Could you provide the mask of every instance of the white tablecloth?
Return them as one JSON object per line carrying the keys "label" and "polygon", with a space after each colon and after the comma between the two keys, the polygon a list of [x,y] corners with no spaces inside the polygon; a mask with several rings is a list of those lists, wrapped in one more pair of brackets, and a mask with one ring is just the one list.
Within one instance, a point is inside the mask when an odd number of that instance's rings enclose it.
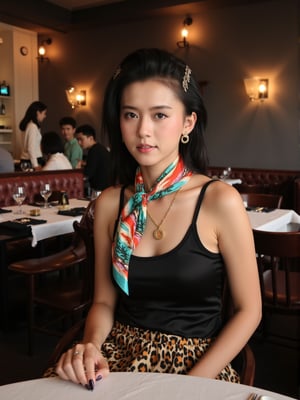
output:
{"label": "white tablecloth", "polygon": [[0,398],[4,400],[55,400],[83,400],[87,399],[102,400],[180,400],[184,399],[191,400],[247,400],[252,392],[267,396],[266,400],[289,400],[292,398],[272,392],[239,384],[230,383],[209,379],[172,374],[146,373],[110,373],[108,377],[96,383],[94,391],[91,392],[79,385],[69,382],[63,381],[58,378],[47,378],[0,386]]}
{"label": "white tablecloth", "polygon": [[[0,214],[0,222],[7,221],[22,217],[29,216],[30,218],[43,219],[47,220],[47,223],[43,224],[35,225],[31,225],[32,235],[32,246],[35,247],[38,241],[49,238],[73,232],[73,221],[80,221],[81,216],[74,217],[68,216],[58,215],[58,207],[45,208],[40,208],[40,216],[33,217],[28,214],[30,210],[37,207],[32,206],[28,205],[23,205],[22,208],[25,214],[19,215],[14,213],[17,209],[17,206],[5,207],[5,209],[9,209],[13,211],[13,213],[9,213]],[[89,201],[83,200],[73,199],[69,199],[69,208],[80,207],[87,207]]]}
{"label": "white tablecloth", "polygon": [[242,180],[241,179],[237,179],[223,178],[225,179],[220,179],[224,182],[231,185],[237,184],[241,184],[242,182]]}
{"label": "white tablecloth", "polygon": [[292,210],[280,209],[276,209],[269,212],[261,212],[249,211],[247,212],[249,217],[252,228],[267,231],[286,231],[287,224],[294,223],[300,223],[300,216],[296,212]]}

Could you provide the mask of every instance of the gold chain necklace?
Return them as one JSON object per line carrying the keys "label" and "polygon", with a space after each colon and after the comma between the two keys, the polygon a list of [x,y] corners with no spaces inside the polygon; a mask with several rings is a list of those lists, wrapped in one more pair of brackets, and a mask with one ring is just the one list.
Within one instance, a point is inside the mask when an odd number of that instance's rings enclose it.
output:
{"label": "gold chain necklace", "polygon": [[176,191],[171,202],[170,203],[164,215],[159,224],[156,223],[147,208],[147,213],[152,222],[156,227],[153,232],[152,234],[154,239],[159,240],[163,239],[165,235],[164,229],[163,231],[161,228],[161,226],[165,220],[172,206],[173,205],[177,195],[179,192],[181,188],[177,191]]}

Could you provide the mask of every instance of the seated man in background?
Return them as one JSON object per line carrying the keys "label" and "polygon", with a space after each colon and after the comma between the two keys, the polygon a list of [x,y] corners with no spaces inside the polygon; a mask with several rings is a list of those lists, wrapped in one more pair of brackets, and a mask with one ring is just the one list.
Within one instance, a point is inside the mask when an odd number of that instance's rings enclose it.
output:
{"label": "seated man in background", "polygon": [[42,170],[55,170],[72,169],[72,166],[68,159],[64,154],[64,149],[63,142],[59,134],[55,132],[50,131],[42,135],[41,146],[42,153],[45,155],[46,163]]}
{"label": "seated man in background", "polygon": [[9,152],[9,151],[2,147],[0,147],[0,173],[14,172],[14,161],[12,156]]}
{"label": "seated man in background", "polygon": [[79,168],[82,158],[83,153],[81,148],[75,136],[76,126],[76,122],[74,118],[70,117],[62,117],[59,122],[61,130],[62,135],[66,141],[64,147],[64,154],[69,160],[73,168]]}
{"label": "seated man in background", "polygon": [[86,195],[90,195],[90,190],[101,191],[110,186],[111,160],[109,151],[101,144],[96,141],[96,134],[94,128],[88,124],[79,126],[76,130],[76,136],[79,143],[83,150],[87,150],[86,160],[81,162],[81,166],[84,170],[84,174],[87,180]]}

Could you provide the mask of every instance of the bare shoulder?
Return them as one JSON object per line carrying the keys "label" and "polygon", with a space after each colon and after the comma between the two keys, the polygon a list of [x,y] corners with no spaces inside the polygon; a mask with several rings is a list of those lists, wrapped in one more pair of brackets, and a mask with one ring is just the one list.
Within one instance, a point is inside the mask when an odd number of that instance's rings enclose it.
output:
{"label": "bare shoulder", "polygon": [[121,186],[117,185],[118,186],[111,186],[101,192],[101,194],[97,199],[97,204],[100,204],[101,206],[105,206],[105,204],[112,202],[114,203],[119,197]]}
{"label": "bare shoulder", "polygon": [[[221,181],[215,180],[207,187],[204,198],[203,202],[203,206],[212,211],[215,212],[225,213],[236,210],[237,206],[239,209],[240,207],[244,208],[243,204],[242,199],[239,192],[235,188],[228,184]],[[211,180],[210,178],[207,178],[202,185],[203,186],[207,182]]]}
{"label": "bare shoulder", "polygon": [[121,186],[112,186],[102,191],[101,195],[97,198],[95,208],[95,216],[101,218],[101,221],[106,221],[110,222],[111,218],[115,219],[119,208]]}
{"label": "bare shoulder", "polygon": [[230,203],[235,203],[236,201],[240,202],[241,198],[240,194],[234,187],[229,184],[225,183],[221,181],[214,181],[210,186],[210,191],[211,195],[216,196],[216,200],[218,203],[218,199],[221,203],[232,204]]}

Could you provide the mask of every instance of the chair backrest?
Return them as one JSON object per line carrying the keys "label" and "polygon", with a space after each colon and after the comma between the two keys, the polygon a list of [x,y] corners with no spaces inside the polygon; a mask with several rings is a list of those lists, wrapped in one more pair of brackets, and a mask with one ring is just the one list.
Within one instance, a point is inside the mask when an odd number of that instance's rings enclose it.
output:
{"label": "chair backrest", "polygon": [[88,231],[93,232],[94,220],[94,219],[95,200],[91,200],[88,204],[84,213],[79,223],[77,221],[73,224],[74,230],[73,240],[73,244],[76,250],[76,246],[81,242],[85,240],[84,239],[80,233],[78,227],[86,228]]}
{"label": "chair backrest", "polygon": [[240,193],[242,198],[247,204],[247,206],[252,207],[258,207],[277,208],[281,208],[283,197],[282,195],[272,194],[260,193],[256,193],[252,192],[254,193]]}
{"label": "chair backrest", "polygon": [[94,259],[95,261],[94,252],[94,237],[93,233],[94,217],[95,200],[91,200],[85,212],[80,221],[81,222],[74,221],[73,225],[76,237],[76,240],[83,241],[85,246],[86,254],[85,268],[83,268],[82,273],[83,290],[82,291],[82,300],[84,301],[91,302],[93,298],[94,284]]}
{"label": "chair backrest", "polygon": [[263,303],[279,309],[300,309],[300,292],[299,288],[300,282],[300,231],[296,232],[273,232],[257,230],[253,230],[256,251],[259,271]]}

